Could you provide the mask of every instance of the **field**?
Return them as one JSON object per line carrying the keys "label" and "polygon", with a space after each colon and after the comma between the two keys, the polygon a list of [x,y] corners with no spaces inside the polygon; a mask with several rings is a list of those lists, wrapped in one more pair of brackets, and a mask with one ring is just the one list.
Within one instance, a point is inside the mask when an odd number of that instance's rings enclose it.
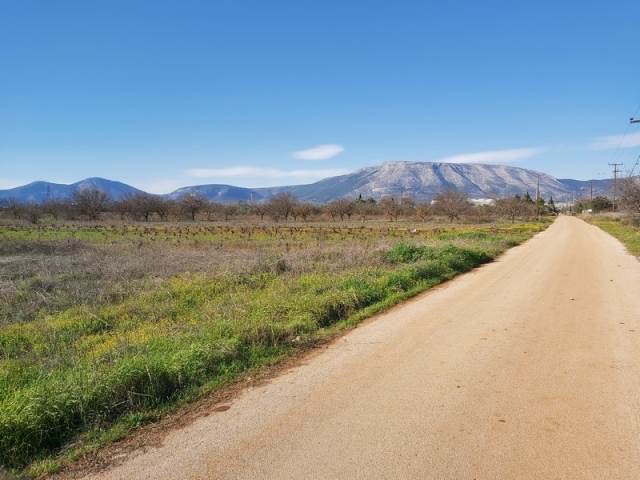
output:
{"label": "field", "polygon": [[632,218],[619,218],[604,216],[593,216],[586,219],[591,223],[599,227],[615,237],[622,242],[633,255],[640,257],[640,225],[637,220],[634,222]]}
{"label": "field", "polygon": [[266,225],[230,223],[0,226],[0,464],[16,470],[31,465],[31,475],[53,470],[95,448],[120,437],[169,410],[220,387],[249,370],[272,363],[326,339],[366,317],[445,280],[488,261],[545,228],[548,223],[532,223],[469,225],[392,223],[382,222],[368,225],[319,223],[287,225]]}

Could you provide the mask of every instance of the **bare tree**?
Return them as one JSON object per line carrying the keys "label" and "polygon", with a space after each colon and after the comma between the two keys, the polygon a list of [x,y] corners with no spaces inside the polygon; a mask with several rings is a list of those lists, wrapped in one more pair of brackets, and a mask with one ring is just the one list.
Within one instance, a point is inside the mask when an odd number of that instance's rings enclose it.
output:
{"label": "bare tree", "polygon": [[460,218],[460,216],[468,212],[471,206],[465,194],[461,192],[451,190],[447,190],[440,193],[434,198],[433,207],[434,213],[445,216],[452,222]]}
{"label": "bare tree", "polygon": [[214,221],[218,218],[222,217],[225,214],[223,213],[224,207],[221,203],[208,201],[204,203],[202,210],[205,213],[207,221]]}
{"label": "bare tree", "polygon": [[205,198],[197,194],[190,194],[184,196],[179,202],[181,211],[187,214],[192,221],[195,221],[198,213],[203,210],[207,206],[208,202]]}
{"label": "bare tree", "polygon": [[221,212],[223,215],[225,221],[229,221],[232,217],[238,215],[238,214],[240,210],[238,204],[227,204],[225,205],[221,205]]}
{"label": "bare tree", "polygon": [[358,215],[361,221],[365,221],[369,216],[373,216],[377,214],[377,205],[374,199],[364,200],[361,199],[355,202],[354,213]]}
{"label": "bare tree", "polygon": [[296,216],[299,216],[306,222],[311,215],[313,214],[316,209],[311,203],[305,202],[299,202],[294,208],[293,212]]}
{"label": "bare tree", "polygon": [[123,203],[126,207],[125,209],[133,216],[140,218],[147,222],[151,219],[152,215],[157,212],[159,202],[161,199],[157,196],[144,193],[140,193],[129,197]]}
{"label": "bare tree", "polygon": [[339,217],[342,222],[346,216],[350,219],[355,210],[355,203],[351,200],[346,199],[342,198],[333,201],[326,205],[327,212],[334,218]]}
{"label": "bare tree", "polygon": [[496,200],[496,209],[498,213],[509,218],[513,224],[517,218],[532,216],[535,212],[535,205],[524,199],[518,196]]}
{"label": "bare tree", "polygon": [[628,178],[623,181],[621,187],[622,194],[620,200],[620,204],[624,209],[633,213],[640,213],[640,177],[635,177],[633,178]]}
{"label": "bare tree", "polygon": [[23,205],[14,198],[8,198],[2,202],[2,209],[6,211],[15,219],[19,219],[22,213],[23,209]]}
{"label": "bare tree", "polygon": [[424,222],[432,213],[432,209],[430,204],[425,202],[417,204],[416,209],[416,213],[419,218]]}
{"label": "bare tree", "polygon": [[400,202],[395,200],[393,197],[385,197],[380,200],[379,205],[382,212],[388,217],[390,221],[397,221],[399,216],[402,211],[402,206]]}
{"label": "bare tree", "polygon": [[167,221],[170,213],[174,207],[174,201],[160,197],[156,197],[155,204],[155,210],[159,217],[161,221]]}
{"label": "bare tree", "polygon": [[103,191],[99,189],[88,188],[77,190],[73,196],[73,203],[81,215],[85,215],[91,220],[97,220],[100,214],[106,210],[109,202],[108,195]]}
{"label": "bare tree", "polygon": [[400,215],[406,217],[414,217],[416,209],[416,204],[415,200],[411,197],[403,197],[399,200],[400,206]]}
{"label": "bare tree", "polygon": [[34,202],[30,202],[23,205],[21,217],[33,224],[37,224],[42,216],[43,212],[42,207]]}
{"label": "bare tree", "polygon": [[264,217],[268,212],[268,205],[266,204],[254,204],[251,209],[255,215],[259,216],[261,221],[265,220],[264,219]]}
{"label": "bare tree", "polygon": [[41,210],[44,215],[50,215],[55,221],[62,217],[66,215],[69,209],[69,202],[53,199],[49,199],[41,205]]}
{"label": "bare tree", "polygon": [[291,193],[283,192],[274,196],[267,202],[266,206],[267,210],[274,220],[277,221],[281,219],[287,220],[298,203],[295,197]]}
{"label": "bare tree", "polygon": [[128,215],[131,215],[131,206],[128,198],[123,198],[117,201],[116,201],[111,204],[111,208],[112,212],[118,215],[121,221],[124,221]]}

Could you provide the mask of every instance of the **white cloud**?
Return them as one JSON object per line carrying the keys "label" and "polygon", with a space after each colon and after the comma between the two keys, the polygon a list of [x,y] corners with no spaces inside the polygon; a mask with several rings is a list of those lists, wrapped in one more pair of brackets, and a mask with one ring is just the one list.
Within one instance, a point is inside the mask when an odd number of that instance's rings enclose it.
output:
{"label": "white cloud", "polygon": [[292,157],[299,160],[326,160],[335,157],[344,151],[344,149],[341,145],[331,144],[327,144],[325,145],[320,145],[307,149],[296,151],[292,153]]}
{"label": "white cloud", "polygon": [[510,163],[530,158],[537,155],[544,150],[540,148],[520,148],[516,149],[511,149],[490,151],[467,153],[446,157],[435,160],[435,162],[450,163],[485,163],[489,164],[494,163]]}
{"label": "white cloud", "polygon": [[349,173],[349,171],[344,169],[316,169],[286,170],[248,166],[239,166],[237,167],[215,168],[202,168],[190,169],[185,172],[187,176],[191,177],[212,179],[219,178],[246,177],[252,177],[274,179],[317,179]]}
{"label": "white cloud", "polygon": [[614,135],[598,137],[590,144],[590,148],[594,150],[602,150],[622,148],[630,148],[640,146],[640,132],[634,132],[636,133],[625,135]]}
{"label": "white cloud", "polygon": [[186,185],[185,181],[181,180],[169,179],[157,179],[153,180],[138,182],[126,182],[144,191],[149,193],[160,194],[164,194],[172,192],[177,189]]}

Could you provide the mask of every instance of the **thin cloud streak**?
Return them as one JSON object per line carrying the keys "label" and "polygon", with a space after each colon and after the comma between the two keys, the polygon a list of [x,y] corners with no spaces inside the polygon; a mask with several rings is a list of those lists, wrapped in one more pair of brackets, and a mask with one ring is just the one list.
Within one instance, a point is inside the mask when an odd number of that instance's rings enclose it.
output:
{"label": "thin cloud streak", "polygon": [[275,179],[298,179],[302,178],[311,179],[315,179],[346,174],[350,170],[340,169],[309,169],[287,170],[249,166],[240,166],[238,167],[214,168],[200,168],[190,169],[185,172],[188,177],[203,178],[222,178],[245,177],[253,177]]}
{"label": "thin cloud streak", "polygon": [[140,189],[146,192],[156,194],[165,194],[170,193],[181,187],[185,187],[185,181],[178,180],[172,179],[154,179],[156,180],[151,180],[139,182],[134,182],[128,183],[135,186]]}
{"label": "thin cloud streak", "polygon": [[520,148],[516,149],[511,149],[490,151],[467,153],[450,156],[434,160],[434,162],[449,163],[481,163],[494,164],[511,163],[531,158],[543,152],[543,148]]}
{"label": "thin cloud streak", "polygon": [[640,146],[640,132],[634,132],[636,133],[625,135],[614,135],[598,137],[590,144],[590,149],[595,150],[604,150],[622,148],[631,148]]}
{"label": "thin cloud streak", "polygon": [[0,189],[11,189],[23,185],[19,182],[13,181],[8,179],[0,179]]}
{"label": "thin cloud streak", "polygon": [[320,145],[307,149],[296,151],[292,153],[292,158],[299,160],[325,160],[333,158],[342,153],[344,149],[341,145],[333,144],[327,144],[325,145]]}

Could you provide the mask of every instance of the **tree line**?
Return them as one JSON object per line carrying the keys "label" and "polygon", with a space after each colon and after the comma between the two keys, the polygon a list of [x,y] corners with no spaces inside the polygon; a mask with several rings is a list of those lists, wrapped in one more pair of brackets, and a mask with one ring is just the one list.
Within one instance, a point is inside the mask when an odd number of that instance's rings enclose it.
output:
{"label": "tree line", "polygon": [[487,217],[506,217],[513,220],[557,213],[553,199],[548,202],[540,198],[537,205],[528,195],[495,200],[491,205],[474,205],[463,193],[456,191],[442,191],[430,202],[419,202],[407,197],[386,197],[379,200],[359,198],[355,199],[341,198],[321,205],[299,200],[289,193],[280,193],[261,203],[224,203],[214,202],[196,194],[186,195],[176,200],[149,194],[135,194],[119,200],[111,200],[105,192],[97,189],[83,189],[78,191],[68,200],[51,200],[40,203],[27,203],[9,199],[0,203],[0,208],[4,215],[14,219],[20,219],[36,224],[46,217],[56,220],[83,220],[96,221],[107,217],[133,221],[228,221],[234,218],[258,217],[261,221],[268,219],[276,222],[307,221],[311,219],[329,219],[333,221],[364,220],[375,218],[384,218],[390,221],[397,221],[402,218],[411,218],[425,221],[431,217],[444,217],[454,222],[466,216]]}
{"label": "tree line", "polygon": [[580,199],[575,202],[574,209],[577,212],[590,211],[593,213],[610,212],[614,210],[636,215],[640,213],[640,177],[625,178],[619,181],[619,195],[615,206],[610,198],[602,195],[587,199]]}

